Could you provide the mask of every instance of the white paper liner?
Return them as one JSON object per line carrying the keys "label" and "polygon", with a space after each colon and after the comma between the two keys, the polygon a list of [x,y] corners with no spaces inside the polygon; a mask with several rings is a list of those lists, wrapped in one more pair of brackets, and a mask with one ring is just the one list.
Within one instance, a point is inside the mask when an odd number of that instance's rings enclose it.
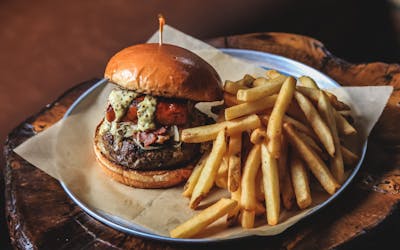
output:
{"label": "white paper liner", "polygon": [[[64,183],[77,198],[93,210],[100,210],[146,228],[149,232],[168,237],[169,231],[192,216],[197,212],[188,208],[188,199],[182,196],[182,186],[168,189],[145,190],[128,187],[113,181],[101,171],[95,159],[93,148],[93,137],[95,128],[103,116],[107,97],[113,85],[107,84],[98,88],[84,99],[76,108],[71,116],[58,122],[51,127],[31,138],[16,148],[15,152],[35,166]],[[392,87],[385,86],[377,87],[352,87],[331,89],[339,98],[350,105],[355,116],[360,145],[364,142],[380,115],[392,91]],[[229,56],[210,46],[168,26],[164,28],[164,42],[178,45],[192,50],[213,65],[223,80],[229,79],[234,80],[240,79],[245,74],[262,75],[264,70],[254,65]],[[272,227],[264,224],[265,218],[261,218],[257,222],[258,227],[246,231],[240,227],[225,228],[224,217],[219,220],[197,237],[228,238],[254,234],[261,235],[274,235],[280,233],[295,223],[329,197],[325,192],[317,189],[313,191],[313,204],[311,208],[301,211],[282,211],[279,224]],[[228,192],[221,190],[213,190],[204,203],[209,203],[223,196],[229,197]],[[148,41],[157,42],[157,33]]]}

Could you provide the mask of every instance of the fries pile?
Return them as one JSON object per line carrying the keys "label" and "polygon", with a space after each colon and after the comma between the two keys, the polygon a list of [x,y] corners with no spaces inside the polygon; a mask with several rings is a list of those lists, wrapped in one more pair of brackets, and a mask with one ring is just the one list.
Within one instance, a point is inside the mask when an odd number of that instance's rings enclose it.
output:
{"label": "fries pile", "polygon": [[183,195],[190,198],[189,207],[195,210],[214,185],[228,190],[231,195],[230,199],[224,198],[170,232],[172,237],[191,237],[227,213],[227,224],[232,225],[238,223],[244,228],[253,228],[256,215],[265,215],[268,225],[277,225],[282,207],[288,210],[296,208],[304,209],[312,205],[312,195],[310,189],[310,172],[328,194],[334,194],[345,180],[345,165],[352,166],[358,162],[358,156],[342,145],[342,138],[356,133],[355,129],[342,114],[347,114],[351,108],[338,100],[335,95],[320,89],[310,77],[304,76],[297,79],[283,75],[274,70],[268,70],[265,77],[254,78],[248,75],[236,82],[226,81],[224,88],[225,109],[218,123],[182,130],[181,140],[188,143],[213,142],[212,150],[200,159],[185,186]]}

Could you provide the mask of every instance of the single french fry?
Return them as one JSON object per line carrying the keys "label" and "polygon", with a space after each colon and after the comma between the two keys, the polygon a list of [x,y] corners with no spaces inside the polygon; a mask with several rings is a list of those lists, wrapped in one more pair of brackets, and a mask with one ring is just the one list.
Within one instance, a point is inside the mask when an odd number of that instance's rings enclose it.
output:
{"label": "single french fry", "polygon": [[318,155],[314,151],[314,150],[301,139],[291,124],[285,123],[283,126],[290,143],[297,151],[302,158],[307,164],[313,174],[317,179],[325,190],[330,194],[334,194],[340,186],[340,185],[335,179],[331,173],[328,168]]}
{"label": "single french fry", "polygon": [[239,134],[232,135],[230,138],[228,148],[228,156],[227,154],[228,162],[228,177],[227,181],[228,189],[231,193],[235,191],[239,188],[241,180],[241,160],[242,138],[242,133],[237,133]]}
{"label": "single french fry", "polygon": [[237,105],[243,103],[242,101],[237,100],[236,96],[228,93],[226,92],[225,91],[223,95],[224,101],[224,103],[226,107],[229,107]]}
{"label": "single french fry", "polygon": [[233,192],[231,192],[231,199],[237,201],[237,206],[229,212],[228,211],[227,220],[227,224],[231,226],[235,224],[238,220],[241,207],[240,205],[241,195],[241,186],[239,186],[237,190]]}
{"label": "single french fry", "polygon": [[223,87],[224,88],[224,92],[228,93],[232,95],[236,95],[237,91],[241,89],[247,89],[248,87],[244,85],[241,85],[233,81],[227,80],[226,80]]}
{"label": "single french fry", "polygon": [[[319,96],[319,91],[318,89],[301,86],[297,86],[296,89],[298,91],[307,97],[311,100],[315,102],[318,102]],[[349,110],[350,108],[348,105],[338,100],[336,96],[333,94],[324,90],[322,90],[327,96],[333,108],[335,108],[337,110]]]}
{"label": "single french fry", "polygon": [[356,129],[340,114],[336,111],[334,111],[334,113],[337,129],[340,134],[345,135],[353,135],[357,133]]}
{"label": "single french fry", "polygon": [[215,180],[215,185],[219,187],[225,189],[227,188],[228,174],[228,158],[227,153],[225,153],[221,161],[221,163],[219,167],[218,168],[217,174]]}
{"label": "single french fry", "polygon": [[330,169],[333,175],[337,181],[341,184],[344,182],[344,165],[342,155],[340,148],[341,147],[340,140],[338,136],[335,119],[333,112],[333,108],[326,95],[324,92],[320,91],[320,95],[318,101],[318,109],[323,117],[327,123],[332,135],[334,143],[336,149],[333,157],[330,161]]}
{"label": "single french fry", "polygon": [[225,128],[228,135],[231,135],[245,131],[257,128],[261,126],[261,121],[257,115],[253,114],[248,116],[229,121],[226,121],[214,124],[191,128],[186,129],[182,130],[181,135],[181,141],[189,143],[197,143],[214,140],[217,136],[219,132]]}
{"label": "single french fry", "polygon": [[226,214],[237,206],[237,202],[231,199],[221,198],[219,201],[202,211],[197,214],[185,222],[174,229],[170,231],[170,236],[173,238],[189,238],[197,234],[204,229],[209,225]]}
{"label": "single french fry", "polygon": [[316,83],[311,77],[305,76],[301,76],[299,79],[300,82],[302,86],[310,88],[319,89],[318,85]]}
{"label": "single french fry", "polygon": [[271,84],[279,82],[284,82],[287,76],[281,75],[280,76],[272,78],[267,77],[269,78],[262,77],[256,78],[253,83],[253,87],[256,87],[267,84]]}
{"label": "single french fry", "polygon": [[268,78],[272,79],[277,78],[282,76],[284,75],[280,74],[277,70],[269,69],[271,70],[267,70],[265,73]]}
{"label": "single french fry", "polygon": [[262,128],[256,128],[256,129],[252,131],[250,137],[250,141],[254,144],[259,144],[265,141],[267,136],[266,135],[266,130]]}
{"label": "single french fry", "polygon": [[254,80],[254,78],[250,75],[246,74],[242,79],[235,82],[227,80],[224,85],[224,91],[234,95],[236,95],[237,91],[240,89],[245,89],[251,87],[252,87],[252,83]]}
{"label": "single french fry", "polygon": [[274,107],[270,116],[267,128],[267,137],[269,140],[268,145],[268,149],[270,153],[274,158],[278,159],[280,155],[283,118],[287,109],[289,105],[292,100],[295,90],[296,80],[292,77],[288,77],[283,84],[278,96]]}
{"label": "single french fry", "polygon": [[274,79],[276,81],[271,81],[268,83],[251,88],[238,90],[237,95],[237,99],[241,101],[247,101],[245,102],[255,101],[261,98],[263,98],[278,93],[281,88],[283,83],[285,79],[278,79],[281,81],[278,81]]}
{"label": "single french fry", "polygon": [[267,221],[269,225],[275,225],[279,222],[280,206],[280,194],[279,183],[278,164],[276,159],[270,155],[270,154],[265,143],[261,144],[261,167],[263,175],[263,180],[265,199],[266,207],[266,211]]}
{"label": "single french fry", "polygon": [[298,205],[300,209],[304,209],[311,205],[312,201],[312,198],[309,183],[308,174],[306,169],[303,163],[300,159],[297,153],[296,153],[292,155],[290,165],[291,179],[292,181],[296,199]]}
{"label": "single french fry", "polygon": [[359,160],[359,156],[354,153],[348,149],[344,146],[342,144],[341,148],[344,164],[350,166],[354,166]]}
{"label": "single french fry", "polygon": [[294,95],[300,107],[303,111],[306,117],[314,131],[326,149],[328,153],[333,157],[335,152],[335,147],[331,131],[327,125],[323,120],[311,102],[301,93],[296,91]]}
{"label": "single french fry", "polygon": [[190,198],[192,194],[194,188],[197,182],[203,168],[207,159],[209,154],[207,153],[206,153],[200,158],[193,170],[190,177],[189,178],[184,186],[184,189],[183,196]]}
{"label": "single french fry", "polygon": [[295,198],[290,175],[288,165],[288,143],[286,137],[287,136],[282,136],[282,144],[281,155],[279,159],[278,158],[279,179],[281,194],[282,202],[284,207],[288,210],[292,208],[294,201]]}
{"label": "single french fry", "polygon": [[256,175],[258,170],[260,166],[261,155],[260,146],[259,144],[253,146],[247,158],[244,166],[242,179],[241,184],[242,192],[240,205],[245,209],[250,210],[255,210],[256,198],[256,193],[255,189]]}
{"label": "single french fry", "polygon": [[241,215],[241,224],[243,228],[248,228],[246,229],[252,228],[254,227],[255,213],[255,211],[253,210],[249,210],[243,209]]}
{"label": "single french fry", "polygon": [[214,183],[217,172],[220,165],[223,157],[226,151],[226,145],[225,130],[221,130],[218,135],[213,145],[212,149],[208,158],[202,170],[199,178],[196,184],[192,193],[191,199],[189,203],[190,208],[195,209],[199,204],[203,198],[209,191],[212,187]]}
{"label": "single french fry", "polygon": [[253,102],[247,102],[230,107],[226,109],[225,110],[225,118],[227,121],[232,120],[239,117],[251,114],[254,114],[265,110],[274,106],[275,102],[277,99],[277,95],[273,95],[255,101]]}

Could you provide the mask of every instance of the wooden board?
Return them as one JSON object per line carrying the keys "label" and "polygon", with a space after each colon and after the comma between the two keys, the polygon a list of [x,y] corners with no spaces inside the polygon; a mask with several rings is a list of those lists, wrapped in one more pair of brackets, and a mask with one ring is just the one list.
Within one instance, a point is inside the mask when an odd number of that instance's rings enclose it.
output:
{"label": "wooden board", "polygon": [[[282,55],[305,63],[320,70],[346,86],[381,85],[392,85],[395,90],[381,118],[371,136],[365,163],[352,185],[336,200],[325,209],[277,237],[254,237],[212,246],[221,249],[242,249],[251,246],[252,249],[326,249],[357,246],[367,247],[375,244],[365,239],[367,235],[376,235],[377,230],[395,240],[397,232],[389,231],[393,228],[399,228],[398,214],[400,195],[400,133],[397,127],[400,120],[400,65],[396,64],[371,63],[367,64],[351,64],[331,55],[319,41],[303,36],[281,33],[259,33],[219,38],[209,41],[213,45],[219,47],[250,49],[269,52]],[[6,212],[12,245],[17,248],[52,249],[181,249],[205,248],[203,246],[179,245],[140,238],[121,233],[98,222],[86,214],[68,198],[58,182],[28,163],[12,152],[15,147],[30,137],[46,129],[60,119],[67,109],[80,94],[96,81],[92,80],[81,84],[67,92],[52,104],[45,107],[37,114],[28,119],[9,134],[4,150],[6,165],[4,169],[5,183]],[[374,238],[375,243],[380,241]]]}

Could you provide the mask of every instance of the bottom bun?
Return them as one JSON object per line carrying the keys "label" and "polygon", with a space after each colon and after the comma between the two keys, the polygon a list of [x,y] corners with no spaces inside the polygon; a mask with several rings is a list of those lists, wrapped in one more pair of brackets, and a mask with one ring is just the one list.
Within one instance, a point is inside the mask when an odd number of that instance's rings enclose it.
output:
{"label": "bottom bun", "polygon": [[154,188],[165,188],[177,185],[188,179],[192,171],[193,167],[192,165],[187,166],[183,168],[167,170],[142,171],[125,169],[126,168],[112,162],[105,157],[101,152],[97,146],[95,141],[94,149],[96,157],[102,168],[105,173],[113,179],[123,184],[138,188],[143,188],[147,189]]}

